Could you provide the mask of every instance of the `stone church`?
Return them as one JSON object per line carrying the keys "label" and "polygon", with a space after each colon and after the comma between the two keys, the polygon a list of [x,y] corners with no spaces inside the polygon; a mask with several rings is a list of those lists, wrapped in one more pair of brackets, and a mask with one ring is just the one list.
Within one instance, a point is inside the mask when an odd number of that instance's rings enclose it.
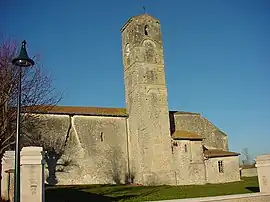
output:
{"label": "stone church", "polygon": [[[86,184],[133,183],[145,185],[181,185],[231,182],[240,180],[239,167],[239,154],[228,150],[228,136],[209,121],[198,113],[178,111],[169,111],[167,99],[167,89],[166,85],[161,27],[159,20],[147,14],[131,17],[121,29],[122,39],[122,53],[124,73],[126,108],[73,107],[63,106],[57,106],[45,111],[42,106],[30,113],[39,114],[46,126],[42,130],[42,134],[51,137],[56,136],[66,141],[66,146],[64,154],[59,161],[56,173],[58,184]],[[65,166],[64,159],[68,159],[69,164]],[[35,129],[28,132],[35,133]]]}

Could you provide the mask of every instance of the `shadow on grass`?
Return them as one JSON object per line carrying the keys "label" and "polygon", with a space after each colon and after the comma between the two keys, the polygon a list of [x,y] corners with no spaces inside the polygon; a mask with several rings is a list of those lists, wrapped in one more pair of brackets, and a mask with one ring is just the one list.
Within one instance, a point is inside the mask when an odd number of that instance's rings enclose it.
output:
{"label": "shadow on grass", "polygon": [[251,186],[253,187],[245,187],[246,189],[252,192],[260,192],[260,191],[259,187]]}
{"label": "shadow on grass", "polygon": [[124,199],[128,199],[134,197],[136,197],[136,195],[121,196],[106,196],[101,194],[91,193],[84,191],[83,192],[83,187],[77,188],[79,187],[75,187],[69,186],[71,187],[49,187],[51,188],[45,190],[45,202],[85,202],[92,201],[111,202],[118,201]]}

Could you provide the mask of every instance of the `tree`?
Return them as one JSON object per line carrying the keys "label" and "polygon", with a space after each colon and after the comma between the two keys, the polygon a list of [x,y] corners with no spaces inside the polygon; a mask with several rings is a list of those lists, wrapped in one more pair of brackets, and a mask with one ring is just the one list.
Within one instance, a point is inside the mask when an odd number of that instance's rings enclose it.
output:
{"label": "tree", "polygon": [[251,157],[249,153],[248,148],[244,148],[242,151],[242,163],[243,165],[247,165],[251,164]]}
{"label": "tree", "polygon": [[[16,116],[17,112],[16,110],[18,87],[18,77],[19,69],[13,65],[12,66],[11,60],[18,55],[20,48],[15,41],[11,41],[10,39],[4,39],[3,36],[0,40],[0,157],[2,158],[3,154],[6,150],[14,148],[16,129]],[[46,75],[41,72],[41,65],[38,55],[33,58],[35,65],[31,67],[22,69],[22,86],[21,90],[22,100],[22,106],[21,123],[22,131],[21,135],[23,137],[22,143],[32,144],[31,143],[32,138],[28,137],[28,134],[23,134],[26,126],[28,127],[34,119],[29,119],[29,117],[38,116],[38,114],[31,114],[31,111],[37,111],[42,106],[44,112],[57,104],[62,96],[56,93],[55,89],[52,86],[52,80],[51,76]],[[35,125],[39,124],[35,121]]]}

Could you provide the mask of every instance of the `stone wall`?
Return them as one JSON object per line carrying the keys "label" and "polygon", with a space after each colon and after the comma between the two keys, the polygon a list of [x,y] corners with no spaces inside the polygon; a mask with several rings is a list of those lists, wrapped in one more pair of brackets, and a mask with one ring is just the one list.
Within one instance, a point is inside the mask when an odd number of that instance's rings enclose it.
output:
{"label": "stone wall", "polygon": [[[239,157],[237,156],[234,156],[230,157],[224,157],[210,158],[205,160],[206,174],[207,182],[210,183],[223,183],[228,182],[239,181],[240,179],[239,166]],[[223,163],[223,172],[219,173],[218,161],[222,161]]]}
{"label": "stone wall", "polygon": [[13,151],[6,151],[3,156],[1,160],[2,167],[1,170],[1,198],[5,200],[9,200],[13,198],[14,186],[14,174],[15,152]]}
{"label": "stone wall", "polygon": [[56,176],[59,184],[91,184],[124,183],[126,175],[128,174],[127,140],[126,125],[126,118],[117,117],[87,116],[52,115],[40,115],[40,119],[42,119],[45,127],[32,129],[30,132],[34,135],[40,133],[45,137],[50,137],[51,140],[57,140],[60,148],[65,143],[65,151],[58,162],[56,169]]}
{"label": "stone wall", "polygon": [[241,178],[242,177],[249,177],[258,176],[257,172],[257,168],[242,168],[240,171]]}
{"label": "stone wall", "polygon": [[[221,131],[207,119],[196,113],[192,113],[170,112],[171,113],[171,123],[173,130],[184,130],[195,133],[201,135],[205,138],[203,141],[203,145],[204,145],[208,148],[215,148],[224,150],[228,150],[228,139],[226,134]],[[174,119],[173,121],[172,119],[173,117]]]}
{"label": "stone wall", "polygon": [[[171,166],[162,161],[158,163],[153,156],[163,156],[162,159],[169,158],[172,153],[170,141],[166,144],[167,138],[161,140],[156,133],[152,134],[151,138],[142,138],[145,134],[150,132],[149,123],[146,126],[143,120],[134,119],[138,116],[128,118],[124,117],[92,116],[42,114],[38,116],[42,123],[41,127],[30,127],[27,132],[33,136],[42,137],[46,137],[48,144],[56,144],[58,149],[65,146],[65,152],[57,163],[56,170],[57,184],[75,184],[120,183],[124,183],[129,175],[133,180],[135,176],[135,183],[142,181],[144,176],[146,182],[148,170],[142,169],[145,167],[151,168],[154,161],[157,174],[162,167],[161,165]],[[204,184],[206,173],[203,161],[202,141],[177,140],[179,147],[174,147],[173,162],[175,170],[172,175],[163,177],[170,178],[170,182],[177,181],[177,184]],[[192,132],[207,131],[203,133],[208,138],[216,139],[212,146],[218,146],[226,148],[226,144],[227,136],[215,133],[216,127],[205,119],[198,115],[186,114],[175,115],[176,129],[184,129]],[[216,171],[217,167],[217,158],[209,159],[205,161],[206,166],[208,169],[208,182],[215,183],[220,183],[237,180],[240,177],[235,173],[236,165],[238,166],[238,161],[234,163],[230,161],[226,163],[228,159],[237,157],[230,157],[224,159],[225,166],[230,166],[232,170],[226,168],[226,173],[220,176]],[[141,123],[143,131],[139,134],[136,128],[136,121]],[[183,152],[185,143],[189,149],[187,153]],[[50,176],[47,165],[46,177]],[[148,181],[156,181],[151,176]],[[222,137],[224,141],[219,141]],[[210,142],[206,139],[205,143]],[[42,144],[35,146],[43,146]],[[131,127],[133,123],[135,126]],[[217,135],[221,136],[216,138]]]}
{"label": "stone wall", "polygon": [[256,157],[256,165],[258,174],[258,178],[260,190],[260,192],[266,193],[270,193],[270,154],[265,154]]}
{"label": "stone wall", "polygon": [[173,153],[174,164],[176,169],[177,185],[203,184],[205,184],[205,168],[203,158],[202,146],[201,141],[179,140],[174,140]]}
{"label": "stone wall", "polygon": [[169,115],[167,97],[167,89],[165,81],[164,63],[160,24],[158,20],[146,14],[131,18],[124,26],[122,30],[122,45],[126,96],[127,112],[129,116],[128,122],[129,126],[131,167],[135,177],[135,183],[146,184],[175,184],[175,174],[173,170],[173,165],[171,149],[171,140],[169,126]]}

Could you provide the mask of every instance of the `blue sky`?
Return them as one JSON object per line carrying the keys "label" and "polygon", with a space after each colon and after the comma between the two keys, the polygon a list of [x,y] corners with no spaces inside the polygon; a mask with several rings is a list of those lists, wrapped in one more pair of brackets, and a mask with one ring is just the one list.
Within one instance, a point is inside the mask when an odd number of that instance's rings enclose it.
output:
{"label": "blue sky", "polygon": [[61,105],[113,107],[125,107],[123,69],[121,54],[121,39],[120,28],[129,17],[143,13],[142,5],[146,7],[147,12],[161,21],[165,53],[166,75],[169,97],[169,109],[174,110],[181,110],[201,113],[217,126],[226,132],[229,136],[230,149],[239,152],[246,147],[252,155],[270,153],[270,62],[270,0],[151,0],[119,0],[115,1],[107,0],[83,0],[69,1],[59,0],[55,1],[27,0],[22,1],[16,0],[5,1],[1,0],[0,13],[0,32],[6,37],[11,37],[19,41],[26,39],[28,43],[28,49],[29,55],[40,54],[44,71],[53,75],[54,79],[53,86],[60,92],[65,91]]}

